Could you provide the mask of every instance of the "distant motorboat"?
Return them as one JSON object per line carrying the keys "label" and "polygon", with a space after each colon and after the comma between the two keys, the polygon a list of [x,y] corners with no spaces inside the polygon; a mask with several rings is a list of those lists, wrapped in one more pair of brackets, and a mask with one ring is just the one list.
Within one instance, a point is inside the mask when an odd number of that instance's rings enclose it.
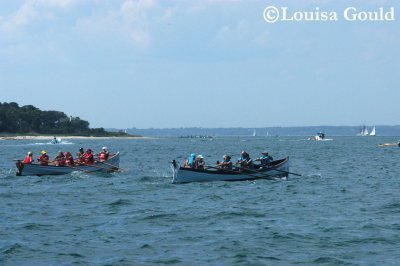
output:
{"label": "distant motorboat", "polygon": [[313,137],[308,139],[309,140],[319,141],[323,141],[334,140],[332,139],[327,139],[325,133],[319,132]]}
{"label": "distant motorboat", "polygon": [[61,138],[57,138],[55,137],[51,140],[51,144],[58,144],[62,142]]}

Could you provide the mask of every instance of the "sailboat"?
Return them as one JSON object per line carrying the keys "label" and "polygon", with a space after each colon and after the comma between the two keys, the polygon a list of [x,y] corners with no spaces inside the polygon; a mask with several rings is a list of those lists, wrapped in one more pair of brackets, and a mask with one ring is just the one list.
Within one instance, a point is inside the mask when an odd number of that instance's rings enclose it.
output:
{"label": "sailboat", "polygon": [[359,133],[356,135],[363,136],[368,136],[369,134],[368,130],[364,124],[361,129],[360,133]]}
{"label": "sailboat", "polygon": [[374,126],[371,131],[369,135],[372,136],[376,136],[376,130],[375,126]]}
{"label": "sailboat", "polygon": [[253,133],[253,135],[251,136],[255,137],[256,135],[256,130],[254,128]]}

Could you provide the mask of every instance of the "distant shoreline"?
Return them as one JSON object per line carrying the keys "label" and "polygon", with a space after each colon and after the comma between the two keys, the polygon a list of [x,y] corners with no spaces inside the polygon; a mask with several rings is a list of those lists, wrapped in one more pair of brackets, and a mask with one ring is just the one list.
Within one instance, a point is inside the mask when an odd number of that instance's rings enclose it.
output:
{"label": "distant shoreline", "polygon": [[[117,137],[109,136],[105,137],[87,136],[56,136],[57,138],[66,139],[143,139],[147,137],[137,136],[131,136]],[[26,135],[28,136],[21,135],[19,136],[0,136],[0,139],[5,140],[51,140],[54,138],[51,136],[34,136]]]}

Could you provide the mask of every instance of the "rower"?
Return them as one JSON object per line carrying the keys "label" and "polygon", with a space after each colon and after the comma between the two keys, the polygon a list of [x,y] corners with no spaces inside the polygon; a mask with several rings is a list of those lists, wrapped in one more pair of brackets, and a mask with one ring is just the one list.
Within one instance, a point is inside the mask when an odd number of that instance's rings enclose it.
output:
{"label": "rower", "polygon": [[261,166],[268,166],[273,160],[272,156],[269,155],[267,151],[263,151],[261,157],[255,159],[255,161],[259,161],[261,162]]}
{"label": "rower", "polygon": [[55,166],[61,166],[65,165],[65,157],[62,151],[60,150],[57,155],[54,159],[53,161]]}
{"label": "rower", "polygon": [[253,166],[253,162],[250,157],[248,153],[246,151],[242,151],[241,154],[241,156],[237,162],[237,165],[238,163],[240,167],[245,168],[252,168]]}
{"label": "rower", "polygon": [[104,161],[108,160],[109,156],[109,153],[107,147],[103,147],[101,152],[98,155],[99,162],[100,161]]}
{"label": "rower", "polygon": [[186,161],[185,159],[184,167],[187,168],[194,168],[195,166],[196,154],[192,153]]}
{"label": "rower", "polygon": [[65,159],[65,164],[69,166],[73,166],[74,164],[74,160],[71,153],[70,152],[66,152],[64,153]]}
{"label": "rower", "polygon": [[42,149],[41,154],[37,159],[39,163],[39,165],[48,165],[49,159],[49,157],[44,149],[43,151]]}
{"label": "rower", "polygon": [[81,164],[79,163],[84,163],[84,149],[81,147],[80,146],[78,153],[76,155],[76,163]]}
{"label": "rower", "polygon": [[219,162],[218,160],[217,165],[217,167],[223,169],[232,170],[232,164],[231,157],[228,155],[224,155],[223,158],[223,162]]}
{"label": "rower", "polygon": [[30,150],[27,155],[23,161],[24,164],[32,164],[33,162],[33,154]]}
{"label": "rower", "polygon": [[204,170],[205,163],[203,159],[205,158],[201,155],[198,155],[195,161],[195,165],[194,167],[195,169]]}
{"label": "rower", "polygon": [[93,164],[94,162],[94,158],[92,152],[92,150],[91,149],[87,149],[85,154],[84,155],[84,163],[87,164]]}

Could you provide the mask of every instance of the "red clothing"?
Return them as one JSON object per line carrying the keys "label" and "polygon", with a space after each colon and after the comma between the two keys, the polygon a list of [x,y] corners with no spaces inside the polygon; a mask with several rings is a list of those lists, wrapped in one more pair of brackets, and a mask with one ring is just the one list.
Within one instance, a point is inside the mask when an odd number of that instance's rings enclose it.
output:
{"label": "red clothing", "polygon": [[33,163],[33,159],[32,156],[29,156],[25,157],[25,158],[23,162],[25,164],[32,164]]}
{"label": "red clothing", "polygon": [[49,160],[49,156],[47,154],[43,154],[39,156],[37,160],[39,161],[39,165],[48,165]]}
{"label": "red clothing", "polygon": [[89,153],[85,153],[84,156],[84,163],[87,164],[92,164],[94,163],[94,159],[93,154]]}
{"label": "red clothing", "polygon": [[104,161],[108,160],[109,154],[108,152],[103,151],[99,153],[99,159],[100,161]]}

